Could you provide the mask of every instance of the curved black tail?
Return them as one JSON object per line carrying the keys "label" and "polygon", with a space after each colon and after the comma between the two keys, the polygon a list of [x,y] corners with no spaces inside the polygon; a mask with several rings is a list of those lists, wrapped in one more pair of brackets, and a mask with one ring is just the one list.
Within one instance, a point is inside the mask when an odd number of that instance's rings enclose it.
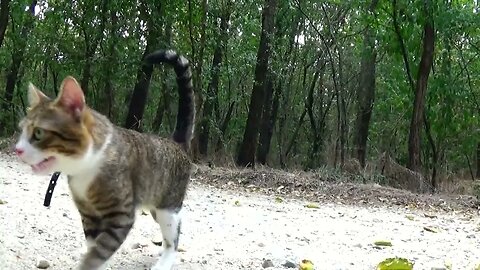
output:
{"label": "curved black tail", "polygon": [[179,102],[176,126],[173,136],[173,140],[183,146],[185,150],[188,150],[193,135],[195,116],[195,109],[194,94],[192,80],[192,74],[189,62],[185,57],[172,50],[159,50],[147,55],[144,60],[147,64],[153,64],[166,63],[174,67],[177,79],[179,98]]}

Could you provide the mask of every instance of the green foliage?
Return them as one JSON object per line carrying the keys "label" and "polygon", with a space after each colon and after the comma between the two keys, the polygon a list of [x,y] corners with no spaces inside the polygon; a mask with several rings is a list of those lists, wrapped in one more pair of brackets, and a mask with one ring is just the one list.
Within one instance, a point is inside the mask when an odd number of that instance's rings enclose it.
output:
{"label": "green foliage", "polygon": [[[171,25],[171,47],[185,54],[193,63],[195,79],[198,83],[198,100],[205,98],[207,89],[212,80],[211,65],[219,34],[220,17],[226,12],[231,13],[220,68],[219,91],[215,98],[214,118],[207,120],[212,129],[210,141],[215,145],[220,138],[226,153],[233,156],[244,131],[252,87],[262,24],[261,15],[263,1],[209,1],[205,11],[202,7],[203,0],[173,1],[165,3],[142,1],[107,1],[106,10],[102,7],[103,1],[76,1],[51,0],[39,1],[33,30],[26,41],[20,38],[21,29],[25,22],[25,8],[30,1],[11,1],[9,21],[5,39],[0,49],[0,74],[4,79],[9,74],[13,55],[23,42],[26,46],[12,104],[0,112],[0,117],[10,123],[4,127],[11,134],[25,107],[27,82],[31,81],[53,97],[66,74],[81,78],[87,63],[86,52],[99,39],[91,61],[91,76],[87,102],[95,109],[103,109],[106,103],[105,84],[109,79],[113,87],[111,119],[119,125],[123,125],[149,31],[159,32],[154,47],[167,47],[166,26]],[[363,34],[367,26],[373,31],[376,54],[376,92],[369,132],[367,156],[373,161],[378,153],[387,151],[403,165],[407,159],[407,146],[414,93],[407,78],[401,46],[393,25],[394,8],[414,84],[417,75],[422,47],[423,1],[397,0],[397,7],[392,7],[392,1],[379,1],[374,11],[368,12],[369,0],[330,1],[277,1],[276,32],[272,38],[270,68],[279,99],[268,163],[274,166],[305,167],[309,166],[323,170],[326,164],[336,167],[340,164],[342,147],[347,157],[351,153],[361,61],[364,50]],[[472,162],[475,148],[480,141],[480,25],[479,8],[474,1],[432,1],[436,32],[434,62],[428,83],[426,114],[441,166],[454,170],[468,169],[466,155]],[[149,131],[159,105],[169,97],[160,131],[162,135],[170,134],[175,123],[176,105],[175,78],[169,69],[167,78],[161,77],[162,72],[154,71],[144,121],[145,130]],[[321,74],[314,88],[312,112],[301,119],[314,73],[320,70]],[[432,166],[432,148],[422,133],[423,158],[426,170]],[[234,112],[223,133],[221,128],[232,103]],[[4,103],[5,80],[0,80],[0,105]],[[381,176],[369,176],[361,181],[382,183]],[[169,95],[161,91],[165,79]],[[312,151],[315,140],[320,145],[317,152]],[[345,145],[340,145],[340,136],[345,134]],[[347,128],[343,132],[339,125],[343,120]],[[202,107],[200,103],[197,120],[201,119]]]}

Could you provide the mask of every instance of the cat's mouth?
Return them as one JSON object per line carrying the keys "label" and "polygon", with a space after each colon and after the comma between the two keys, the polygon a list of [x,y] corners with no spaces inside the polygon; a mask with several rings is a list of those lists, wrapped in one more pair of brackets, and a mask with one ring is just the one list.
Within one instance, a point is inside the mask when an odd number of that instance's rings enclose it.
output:
{"label": "cat's mouth", "polygon": [[46,158],[40,162],[34,165],[31,165],[33,172],[38,173],[47,171],[48,169],[52,167],[52,166],[55,161],[55,157],[51,156],[47,158]]}

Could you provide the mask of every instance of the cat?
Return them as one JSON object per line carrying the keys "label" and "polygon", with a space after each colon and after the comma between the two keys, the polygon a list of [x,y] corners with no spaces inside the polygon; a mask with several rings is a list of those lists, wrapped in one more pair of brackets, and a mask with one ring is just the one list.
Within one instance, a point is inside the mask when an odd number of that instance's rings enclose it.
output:
{"label": "cat", "polygon": [[181,224],[180,212],[191,175],[192,163],[187,153],[193,134],[195,116],[194,95],[190,65],[187,59],[172,50],[158,50],[145,57],[145,63],[149,65],[164,63],[172,65],[176,71],[179,94],[179,103],[176,126],[172,138],[162,138],[115,126],[103,115],[88,107],[81,87],[73,77],[68,76],[63,80],[57,98],[52,100],[31,83],[28,90],[29,109],[19,124],[21,134],[15,148],[16,153],[21,160],[30,165],[35,174],[47,174],[58,171],[67,175],[71,195],[80,214],[88,249],[79,263],[79,269],[84,270],[98,269],[116,252],[126,238],[134,222],[136,208],[148,208],[155,221],[159,224],[163,237],[162,245],[164,250],[152,269],[164,270],[172,268],[175,262]]}

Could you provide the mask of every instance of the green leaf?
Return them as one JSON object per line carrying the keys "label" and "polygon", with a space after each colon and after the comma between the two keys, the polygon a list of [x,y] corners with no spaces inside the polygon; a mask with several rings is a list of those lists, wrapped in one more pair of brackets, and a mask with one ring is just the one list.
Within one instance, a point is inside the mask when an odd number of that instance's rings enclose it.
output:
{"label": "green leaf", "polygon": [[376,241],[375,240],[374,245],[379,246],[392,246],[392,243],[390,241],[384,240],[378,240],[380,241]]}
{"label": "green leaf", "polygon": [[386,259],[378,264],[377,269],[378,270],[412,270],[413,268],[413,263],[404,258],[394,257],[396,258],[390,258]]}

